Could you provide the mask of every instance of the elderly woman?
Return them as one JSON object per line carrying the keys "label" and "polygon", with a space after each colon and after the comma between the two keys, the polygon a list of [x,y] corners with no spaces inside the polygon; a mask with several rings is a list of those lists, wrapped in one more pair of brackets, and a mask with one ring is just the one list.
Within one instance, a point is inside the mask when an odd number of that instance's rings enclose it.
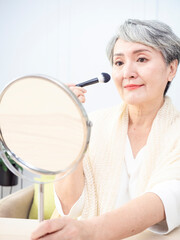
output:
{"label": "elderly woman", "polygon": [[[32,239],[110,240],[122,239],[136,234],[146,229],[161,234],[168,233],[180,225],[180,114],[174,107],[169,98],[165,96],[170,84],[175,76],[180,57],[180,40],[166,24],[156,21],[127,20],[119,29],[116,35],[109,44],[107,52],[112,65],[112,76],[123,102],[120,106],[95,112],[90,118],[93,123],[91,138],[88,151],[84,160],[72,174],[55,184],[56,209],[53,217],[63,216],[42,223],[32,235]],[[85,101],[85,90],[71,85],[70,87],[82,103]]]}

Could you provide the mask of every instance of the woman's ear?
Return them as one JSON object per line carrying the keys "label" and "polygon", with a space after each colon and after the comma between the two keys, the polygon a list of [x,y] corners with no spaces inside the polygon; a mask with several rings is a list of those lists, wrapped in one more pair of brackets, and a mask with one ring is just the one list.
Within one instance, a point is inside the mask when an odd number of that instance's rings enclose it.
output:
{"label": "woman's ear", "polygon": [[176,59],[172,61],[169,65],[170,72],[169,73],[168,81],[171,82],[175,76],[177,71],[178,64],[178,60]]}

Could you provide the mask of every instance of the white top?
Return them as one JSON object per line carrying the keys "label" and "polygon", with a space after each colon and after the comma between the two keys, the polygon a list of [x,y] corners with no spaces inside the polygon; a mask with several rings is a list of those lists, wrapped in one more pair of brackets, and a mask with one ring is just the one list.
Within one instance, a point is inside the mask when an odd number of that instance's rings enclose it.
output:
{"label": "white top", "polygon": [[[166,216],[166,220],[153,226],[148,229],[151,231],[160,234],[167,234],[175,228],[180,225],[180,180],[170,180],[156,185],[151,191],[159,196],[163,203],[165,211]],[[122,180],[119,187],[119,193],[116,206],[118,208],[122,206],[129,201],[135,197],[135,193],[134,190],[135,188],[140,165],[141,165],[140,157],[143,153],[146,146],[141,149],[137,155],[134,159],[130,143],[129,138],[127,138],[126,150],[125,161],[125,166],[123,172]],[[69,213],[68,216],[79,219],[82,212],[85,199],[84,198],[84,191],[78,201],[74,204]],[[55,200],[55,204],[58,212],[61,216],[65,216],[64,215],[60,201],[57,195],[54,190]]]}

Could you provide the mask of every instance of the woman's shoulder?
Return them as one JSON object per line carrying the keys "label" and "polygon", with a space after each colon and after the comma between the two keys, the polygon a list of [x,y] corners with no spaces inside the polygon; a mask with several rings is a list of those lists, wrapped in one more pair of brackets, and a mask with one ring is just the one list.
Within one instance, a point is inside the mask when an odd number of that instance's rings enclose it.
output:
{"label": "woman's shoulder", "polygon": [[97,110],[92,112],[87,115],[89,115],[89,119],[94,122],[94,121],[97,122],[102,120],[103,119],[104,121],[108,119],[108,120],[111,119],[112,121],[113,117],[117,116],[117,114],[120,114],[121,110],[122,104],[118,104],[120,105],[117,105],[110,107]]}
{"label": "woman's shoulder", "polygon": [[[172,100],[167,100],[170,102],[170,105],[169,111],[166,111],[166,114],[164,115],[162,120],[166,122],[167,120],[167,124],[165,124],[166,128],[165,130],[164,128],[164,133],[165,139],[164,139],[167,143],[167,145],[169,145],[173,144],[175,147],[176,143],[180,148],[180,113],[171,101]],[[162,121],[162,125],[163,127],[163,123]]]}
{"label": "woman's shoulder", "polygon": [[171,128],[173,129],[180,134],[180,112],[172,103],[173,109],[172,113],[171,111],[171,115],[170,120],[171,118],[170,125],[170,130]]}
{"label": "woman's shoulder", "polygon": [[102,139],[106,138],[112,134],[114,124],[121,113],[121,105],[117,105],[115,106],[98,110],[93,112],[89,114],[89,120],[90,120],[92,124],[91,133],[91,143],[93,139],[97,142],[97,139],[101,138]]}

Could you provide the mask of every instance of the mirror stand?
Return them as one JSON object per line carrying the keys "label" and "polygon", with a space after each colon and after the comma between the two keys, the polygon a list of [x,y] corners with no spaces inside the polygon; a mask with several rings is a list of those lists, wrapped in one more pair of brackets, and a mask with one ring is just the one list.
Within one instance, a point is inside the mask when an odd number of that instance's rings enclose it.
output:
{"label": "mirror stand", "polygon": [[39,183],[39,190],[38,199],[39,197],[38,201],[39,199],[38,204],[38,218],[39,222],[43,221],[44,219],[44,183]]}

